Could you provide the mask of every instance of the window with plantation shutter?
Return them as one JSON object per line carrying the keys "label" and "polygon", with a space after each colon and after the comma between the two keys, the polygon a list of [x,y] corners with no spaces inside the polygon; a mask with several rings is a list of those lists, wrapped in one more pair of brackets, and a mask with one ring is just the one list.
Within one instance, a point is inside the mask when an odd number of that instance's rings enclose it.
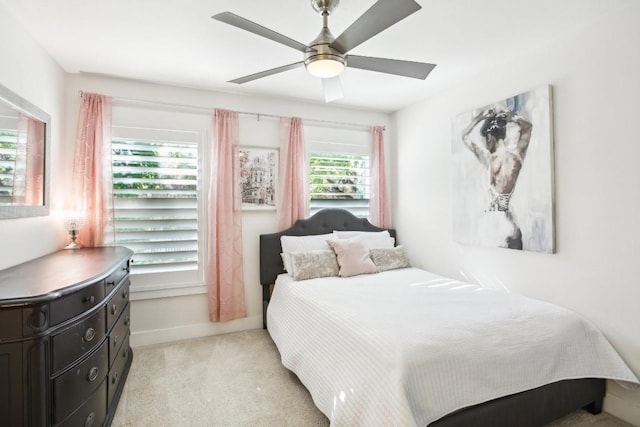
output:
{"label": "window with plantation shutter", "polygon": [[313,215],[316,211],[327,207],[342,208],[348,210],[357,216],[368,217],[369,187],[369,161],[368,156],[353,154],[312,152],[309,156],[309,167],[311,210],[310,214]]}
{"label": "window with plantation shutter", "polygon": [[0,204],[11,204],[13,200],[14,180],[16,164],[17,146],[17,130],[5,129],[0,128]]}
{"label": "window with plantation shutter", "polygon": [[[197,271],[199,260],[198,215],[198,140],[181,140],[114,137],[112,143],[113,188],[114,204],[114,224],[116,244],[126,246],[133,250],[132,274]],[[127,134],[120,129],[119,134]]]}
{"label": "window with plantation shutter", "polygon": [[366,218],[369,214],[370,176],[369,156],[370,138],[368,130],[347,128],[339,129],[329,127],[310,125],[305,125],[309,171],[310,216],[323,208],[339,208],[348,210],[356,216]]}

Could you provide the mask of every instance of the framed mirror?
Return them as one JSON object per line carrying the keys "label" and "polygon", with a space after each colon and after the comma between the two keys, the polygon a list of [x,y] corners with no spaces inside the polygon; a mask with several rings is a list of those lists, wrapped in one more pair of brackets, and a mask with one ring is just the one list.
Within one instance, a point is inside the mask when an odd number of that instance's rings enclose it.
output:
{"label": "framed mirror", "polygon": [[51,118],[48,114],[2,85],[0,85],[0,219],[6,219],[39,216],[49,215],[48,166]]}

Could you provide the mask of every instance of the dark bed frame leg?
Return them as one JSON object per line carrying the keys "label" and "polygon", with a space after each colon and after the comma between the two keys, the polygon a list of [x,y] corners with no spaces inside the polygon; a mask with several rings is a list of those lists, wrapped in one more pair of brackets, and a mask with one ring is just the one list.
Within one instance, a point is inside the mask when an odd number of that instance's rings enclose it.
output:
{"label": "dark bed frame leg", "polygon": [[601,413],[603,408],[603,398],[600,398],[595,401],[591,403],[586,406],[586,410],[590,413],[594,415],[597,415]]}
{"label": "dark bed frame leg", "polygon": [[263,291],[263,329],[267,329],[267,325],[266,314],[268,305],[270,298],[270,286],[266,286],[262,285]]}

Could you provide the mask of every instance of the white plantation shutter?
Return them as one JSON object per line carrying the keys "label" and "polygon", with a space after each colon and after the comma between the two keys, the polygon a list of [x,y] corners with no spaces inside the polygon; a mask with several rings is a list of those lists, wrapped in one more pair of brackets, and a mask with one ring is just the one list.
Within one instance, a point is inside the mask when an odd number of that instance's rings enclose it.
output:
{"label": "white plantation shutter", "polygon": [[369,191],[369,161],[368,156],[353,154],[335,153],[320,153],[314,152],[309,154],[310,202],[311,215],[321,209],[329,207],[346,209],[355,215],[361,217],[368,217]]}
{"label": "white plantation shutter", "polygon": [[197,141],[174,141],[170,140],[114,137],[112,144],[113,183],[115,206],[114,221],[116,244],[126,246],[134,251],[132,274],[198,270],[198,146]]}
{"label": "white plantation shutter", "polygon": [[16,166],[17,146],[17,130],[5,129],[0,128],[0,204],[10,204],[13,202],[14,186],[14,179]]}
{"label": "white plantation shutter", "polygon": [[370,135],[368,130],[345,128],[339,129],[317,125],[305,125],[305,136],[309,161],[310,216],[323,208],[344,208],[359,217],[368,217],[369,213],[370,181],[370,167],[369,163]]}

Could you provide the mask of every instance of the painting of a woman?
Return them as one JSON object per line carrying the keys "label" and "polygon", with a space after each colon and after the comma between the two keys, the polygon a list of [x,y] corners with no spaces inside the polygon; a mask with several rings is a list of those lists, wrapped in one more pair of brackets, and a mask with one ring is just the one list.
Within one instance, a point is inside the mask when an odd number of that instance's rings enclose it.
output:
{"label": "painting of a woman", "polygon": [[461,242],[513,249],[552,252],[553,248],[552,222],[551,159],[549,86],[546,86],[458,116],[454,124],[453,152],[456,165],[454,172],[454,237]]}

